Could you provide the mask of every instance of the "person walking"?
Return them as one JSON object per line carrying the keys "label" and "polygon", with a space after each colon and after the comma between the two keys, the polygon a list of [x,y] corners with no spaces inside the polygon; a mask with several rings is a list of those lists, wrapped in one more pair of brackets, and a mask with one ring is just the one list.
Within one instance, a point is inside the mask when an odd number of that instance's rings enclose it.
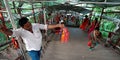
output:
{"label": "person walking", "polygon": [[99,32],[99,27],[96,28],[91,32],[90,33],[88,36],[89,40],[88,42],[89,50],[92,51],[100,42],[102,36],[101,35],[100,30]]}

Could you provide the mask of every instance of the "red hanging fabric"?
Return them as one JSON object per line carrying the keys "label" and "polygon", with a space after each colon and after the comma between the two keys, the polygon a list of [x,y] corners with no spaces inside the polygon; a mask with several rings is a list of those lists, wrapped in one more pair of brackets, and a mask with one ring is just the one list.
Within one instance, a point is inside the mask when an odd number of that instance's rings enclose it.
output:
{"label": "red hanging fabric", "polygon": [[12,40],[13,47],[16,49],[20,48],[19,47],[19,45],[16,39],[14,37],[10,40]]}
{"label": "red hanging fabric", "polygon": [[67,43],[69,39],[69,33],[68,28],[63,28],[62,31],[61,39],[61,43]]}

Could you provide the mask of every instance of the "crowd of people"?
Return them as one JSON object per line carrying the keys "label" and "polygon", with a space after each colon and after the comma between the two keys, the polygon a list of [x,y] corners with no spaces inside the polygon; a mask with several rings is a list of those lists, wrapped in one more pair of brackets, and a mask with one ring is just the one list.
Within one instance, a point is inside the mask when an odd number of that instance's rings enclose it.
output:
{"label": "crowd of people", "polygon": [[102,37],[100,32],[99,29],[99,23],[98,18],[95,18],[92,22],[91,20],[86,14],[85,17],[82,21],[82,24],[80,25],[80,29],[84,31],[88,32],[88,40],[89,38],[88,43],[89,50],[92,50],[99,44]]}
{"label": "crowd of people", "polygon": [[[103,38],[101,33],[99,29],[100,29],[100,20],[99,22],[98,18],[95,17],[93,20],[89,17],[86,15],[85,14],[85,18],[82,20],[82,24],[80,24],[80,29],[88,33],[88,40],[89,38],[88,42],[88,46],[90,51],[94,50],[97,45],[101,42],[102,42],[102,40]],[[119,46],[120,46],[120,40],[118,39],[115,44],[114,40],[113,42],[112,39],[115,33],[113,32],[109,32],[107,39],[105,40],[103,45],[106,47],[108,47],[113,46],[111,47],[116,48],[116,46]],[[119,49],[120,47],[118,47]]]}
{"label": "crowd of people", "polygon": [[[1,31],[7,35],[14,36],[16,39],[21,38],[22,38],[23,41],[25,45],[27,51],[32,60],[40,60],[41,51],[42,39],[42,35],[40,29],[42,30],[55,29],[55,33],[58,34],[59,34],[61,28],[64,28],[64,24],[59,23],[61,22],[61,21],[65,23],[67,21],[68,21],[66,16],[58,14],[56,14],[56,16],[54,18],[54,22],[55,22],[57,23],[53,25],[49,24],[44,24],[34,23],[30,23],[28,18],[27,17],[23,17],[19,19],[18,23],[20,26],[21,27],[15,30],[5,29],[4,30],[4,26],[0,24],[0,31]],[[89,38],[88,42],[88,46],[90,51],[94,50],[97,45],[101,42],[102,36],[100,31],[99,30],[100,26],[100,22],[99,22],[98,18],[94,18],[94,20],[91,20],[86,14],[85,17],[82,21],[82,24],[80,24],[80,29],[84,31],[88,32],[88,40]],[[71,21],[73,22],[75,21],[75,17],[73,16],[71,16]],[[120,42],[119,40],[118,45]]]}

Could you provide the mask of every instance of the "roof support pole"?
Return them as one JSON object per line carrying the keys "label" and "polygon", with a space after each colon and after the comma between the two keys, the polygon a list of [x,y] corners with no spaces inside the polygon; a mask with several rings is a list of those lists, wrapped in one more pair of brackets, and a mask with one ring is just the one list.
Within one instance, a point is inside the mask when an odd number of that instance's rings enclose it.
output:
{"label": "roof support pole", "polygon": [[107,0],[104,0],[104,2],[107,2]]}
{"label": "roof support pole", "polygon": [[20,6],[19,8],[18,6],[17,11],[20,17],[22,17],[21,10]]}
{"label": "roof support pole", "polygon": [[45,8],[43,8],[44,20],[44,24],[46,24],[46,13]]}
{"label": "roof support pole", "polygon": [[[22,9],[21,8],[24,3],[23,2],[19,2],[19,4],[17,8],[17,11],[20,17],[22,17],[22,12],[21,14]],[[15,1],[14,0],[14,2],[15,2]]]}
{"label": "roof support pole", "polygon": [[104,9],[103,7],[101,13],[100,17],[100,21],[101,23],[103,12],[104,14]]}
{"label": "roof support pole", "polygon": [[32,10],[34,21],[36,23],[35,13],[33,3],[32,4]]}
{"label": "roof support pole", "polygon": [[11,10],[8,4],[8,0],[3,0],[7,11],[8,13],[8,15],[10,19],[13,29],[16,29],[17,28],[14,21],[11,11]]}
{"label": "roof support pole", "polygon": [[95,7],[93,7],[91,12],[90,13],[89,18],[90,16],[90,21],[93,14],[94,8]]}
{"label": "roof support pole", "polygon": [[[45,53],[44,52],[47,47],[48,43],[47,39],[48,41],[47,36],[47,31],[46,29],[44,35],[45,33],[45,45],[44,45],[42,50],[44,51],[41,53]],[[46,21],[46,14],[45,7],[43,7],[43,11],[44,21],[45,26],[47,24]],[[43,55],[42,54],[42,56],[43,56]]]}
{"label": "roof support pole", "polygon": [[[8,5],[8,0],[3,0],[7,11],[10,18],[11,23],[14,30],[17,29],[16,25],[15,25],[15,22],[14,22],[13,16],[12,16],[11,9],[9,8],[9,5]],[[24,52],[23,52],[24,51],[23,48],[21,47],[21,45],[19,45],[20,46],[20,50],[23,56],[24,56],[24,60],[27,60]],[[20,41],[22,41],[20,40]],[[19,40],[18,40],[19,41]],[[20,43],[19,43],[20,44]]]}

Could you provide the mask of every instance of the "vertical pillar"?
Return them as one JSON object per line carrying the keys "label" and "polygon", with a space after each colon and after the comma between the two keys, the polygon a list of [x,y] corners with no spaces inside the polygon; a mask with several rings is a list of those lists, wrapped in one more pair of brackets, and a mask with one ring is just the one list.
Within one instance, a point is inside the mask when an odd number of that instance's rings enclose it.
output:
{"label": "vertical pillar", "polygon": [[4,2],[6,9],[8,13],[8,15],[10,19],[13,29],[16,29],[17,28],[14,21],[11,11],[11,10],[8,4],[8,0],[4,0]]}
{"label": "vertical pillar", "polygon": [[32,4],[32,10],[34,21],[36,23],[35,13],[33,3]]}
{"label": "vertical pillar", "polygon": [[21,10],[20,6],[19,8],[18,6],[17,11],[20,17],[22,17]]}
{"label": "vertical pillar", "polygon": [[100,22],[101,22],[103,13],[104,13],[104,8],[102,8],[102,10],[100,18]]}
{"label": "vertical pillar", "polygon": [[[3,0],[7,11],[8,13],[9,18],[10,16],[11,25],[12,23],[13,30],[17,29],[17,28],[14,21],[11,11],[11,10],[8,4],[8,0]],[[27,60],[24,52],[22,51],[24,51],[22,47],[21,48],[21,44],[20,46],[20,49],[23,56],[24,56],[24,60]],[[20,44],[22,43],[18,43]],[[19,40],[18,39],[18,41],[19,41]],[[20,41],[21,41],[21,40],[20,39]]]}
{"label": "vertical pillar", "polygon": [[44,24],[46,24],[46,13],[45,8],[43,8],[44,20]]}

